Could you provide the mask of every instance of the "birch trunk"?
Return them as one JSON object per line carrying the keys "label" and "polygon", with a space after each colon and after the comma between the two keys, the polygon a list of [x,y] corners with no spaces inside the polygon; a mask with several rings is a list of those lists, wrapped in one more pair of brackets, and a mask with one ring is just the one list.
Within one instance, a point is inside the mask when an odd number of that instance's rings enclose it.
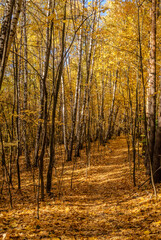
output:
{"label": "birch trunk", "polygon": [[8,58],[12,42],[13,42],[14,37],[16,30],[17,25],[19,16],[21,9],[22,0],[12,0],[8,1],[7,0],[6,6],[5,15],[4,19],[2,23],[0,38],[0,89],[1,89],[6,65]]}
{"label": "birch trunk", "polygon": [[118,74],[118,70],[116,70],[116,79],[114,83],[113,91],[113,95],[111,107],[109,116],[108,121],[108,127],[105,139],[105,142],[107,142],[107,140],[111,138],[111,131],[112,123],[114,108],[115,104],[115,100],[117,87]]}
{"label": "birch trunk", "polygon": [[17,118],[16,120],[17,134],[18,145],[17,150],[17,157],[16,161],[17,169],[18,188],[20,191],[21,187],[20,170],[19,162],[19,158],[21,154],[20,136],[20,77],[18,69],[18,52],[15,44],[15,59],[14,70],[15,68],[14,75],[14,80],[16,84],[16,96],[17,100],[16,98],[17,106]]}
{"label": "birch trunk", "polygon": [[155,142],[155,130],[156,110],[156,0],[152,0],[151,15],[151,24],[150,43],[150,65],[149,74],[148,89],[148,93],[147,104],[148,104],[147,108],[148,128],[148,136],[147,157],[151,164],[153,163],[153,158]]}
{"label": "birch trunk", "polygon": [[[156,183],[161,182],[161,169],[159,169],[161,166],[161,146],[160,148],[161,142],[161,93],[160,91],[159,101],[158,118],[158,125],[156,131],[155,145],[154,149],[153,160],[152,166],[153,168],[154,180]],[[161,77],[160,79],[160,89],[161,87]]]}
{"label": "birch trunk", "polygon": [[50,193],[51,189],[52,175],[53,166],[55,162],[55,127],[55,123],[56,109],[58,97],[61,80],[62,75],[63,71],[64,63],[64,59],[65,43],[65,39],[66,23],[65,25],[66,17],[66,7],[67,3],[65,0],[64,11],[64,15],[63,20],[64,20],[63,24],[62,35],[61,58],[58,70],[58,75],[56,84],[54,84],[55,86],[55,88],[53,100],[52,117],[52,127],[51,131],[50,148],[50,158],[48,167],[47,178],[47,182],[46,189],[47,193]]}
{"label": "birch trunk", "polygon": [[[50,55],[51,50],[52,38],[53,24],[53,20],[50,24],[50,28],[48,22],[46,37],[46,48],[45,59],[45,63],[43,75],[42,82],[43,82],[43,86],[44,104],[44,109],[43,113],[44,117],[43,136],[42,142],[41,151],[39,159],[39,167],[41,186],[41,198],[43,201],[44,197],[44,188],[43,171],[43,162],[45,151],[46,144],[47,130],[47,98],[48,94],[47,92],[46,81],[48,72]],[[52,6],[52,4],[51,0],[49,0],[48,3],[48,10],[49,8],[48,17],[50,14],[50,10]]]}
{"label": "birch trunk", "polygon": [[89,46],[89,51],[87,57],[87,63],[86,68],[87,66],[86,85],[84,91],[83,101],[82,106],[80,120],[80,125],[77,132],[77,141],[75,153],[76,156],[80,156],[79,151],[81,147],[81,141],[83,137],[83,133],[84,119],[85,110],[86,106],[88,91],[91,69],[92,53],[93,53],[94,41],[93,35],[95,30],[96,20],[96,11],[94,11],[94,13],[92,27]]}
{"label": "birch trunk", "polygon": [[61,80],[62,90],[62,110],[63,126],[63,140],[66,154],[67,152],[68,154],[68,145],[67,140],[66,125],[66,112],[65,99],[65,95],[64,82],[64,78],[63,75]]}
{"label": "birch trunk", "polygon": [[[28,82],[28,65],[26,60],[24,63],[24,95],[23,112],[24,116],[23,125],[23,133],[24,143],[25,157],[26,167],[29,168],[31,167],[30,159],[29,156],[27,136],[27,132],[26,117],[27,104],[27,100]],[[26,24],[26,0],[23,0],[23,29],[24,47],[24,57],[27,61],[28,58],[27,49],[27,41]]]}
{"label": "birch trunk", "polygon": [[76,86],[74,102],[73,111],[72,121],[71,134],[70,138],[69,149],[67,159],[67,161],[71,161],[72,157],[73,146],[74,136],[74,132],[76,124],[78,114],[77,116],[77,109],[79,93],[80,89],[81,73],[82,57],[82,29],[81,32],[79,42],[79,59],[78,68],[77,77]]}

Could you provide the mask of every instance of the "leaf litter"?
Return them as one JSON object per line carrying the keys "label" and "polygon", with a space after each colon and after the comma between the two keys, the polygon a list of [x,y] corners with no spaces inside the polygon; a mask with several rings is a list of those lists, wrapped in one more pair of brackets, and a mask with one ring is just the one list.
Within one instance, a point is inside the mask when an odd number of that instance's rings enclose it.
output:
{"label": "leaf litter", "polygon": [[[26,171],[23,165],[23,157],[21,161],[22,192],[17,192],[16,187],[16,173],[14,173],[13,180],[14,189],[12,189],[13,209],[9,209],[9,198],[6,190],[3,191],[3,195],[0,195],[0,239],[34,239],[73,240],[118,239],[153,239],[161,239],[161,216],[160,212],[161,206],[161,188],[159,183],[157,186],[158,195],[156,200],[153,196],[152,186],[148,182],[140,189],[133,187],[132,178],[130,174],[129,165],[127,161],[127,156],[126,139],[121,137],[108,142],[110,149],[92,142],[90,157],[90,167],[87,168],[87,158],[85,150],[82,150],[81,157],[75,160],[73,172],[73,162],[65,162],[65,155],[63,155],[63,146],[58,148],[57,147],[56,158],[55,172],[53,176],[53,195],[49,196],[45,194],[45,201],[40,203],[40,207],[39,212],[41,218],[37,219],[36,201],[32,179],[32,172]],[[136,178],[138,186],[146,180],[145,170],[142,163],[141,167],[137,169]],[[45,168],[44,179],[47,171],[48,156],[45,157]],[[63,176],[62,173],[62,165],[63,167]]]}

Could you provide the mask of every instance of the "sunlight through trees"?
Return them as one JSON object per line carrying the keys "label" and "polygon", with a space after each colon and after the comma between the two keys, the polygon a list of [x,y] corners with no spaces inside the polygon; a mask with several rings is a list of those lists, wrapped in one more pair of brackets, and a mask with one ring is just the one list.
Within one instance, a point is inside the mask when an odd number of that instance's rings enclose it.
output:
{"label": "sunlight through trees", "polygon": [[[132,0],[126,1],[116,0],[112,1],[98,0],[36,0],[8,0],[1,1],[0,8],[0,141],[1,170],[0,187],[0,195],[6,194],[11,208],[13,205],[13,198],[12,193],[15,189],[23,193],[24,171],[31,173],[30,180],[35,196],[35,203],[39,212],[39,202],[50,195],[55,194],[55,188],[60,190],[63,185],[63,178],[66,164],[72,166],[71,179],[73,179],[75,169],[83,153],[87,176],[93,163],[91,159],[94,153],[94,146],[98,150],[103,148],[112,152],[110,145],[111,139],[116,139],[120,136],[126,140],[127,148],[127,165],[129,166],[130,178],[134,187],[141,186],[150,181],[155,195],[157,195],[156,183],[160,183],[161,179],[161,95],[160,91],[161,83],[161,65],[160,42],[161,37],[160,2],[155,0],[149,1]],[[146,172],[145,177],[148,181],[142,179],[141,169]],[[57,171],[60,175],[59,180],[55,183]],[[59,171],[56,167],[59,162]],[[71,181],[71,192],[73,182]]]}

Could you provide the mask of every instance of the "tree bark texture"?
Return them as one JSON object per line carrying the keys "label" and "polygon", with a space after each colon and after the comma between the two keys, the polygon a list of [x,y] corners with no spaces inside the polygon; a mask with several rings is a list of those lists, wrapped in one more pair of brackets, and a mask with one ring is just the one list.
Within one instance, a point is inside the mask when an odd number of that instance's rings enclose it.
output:
{"label": "tree bark texture", "polygon": [[4,18],[2,24],[0,36],[0,88],[1,90],[4,75],[5,69],[9,54],[11,46],[12,43],[15,35],[17,25],[19,16],[21,9],[22,0],[8,0],[6,3],[5,13]]}
{"label": "tree bark texture", "polygon": [[153,162],[153,158],[155,142],[155,131],[156,111],[156,0],[152,0],[151,15],[151,23],[150,42],[150,67],[149,72],[148,91],[148,95],[147,104],[148,104],[147,108],[148,128],[148,147],[147,152],[148,150],[147,157],[149,162],[150,160],[152,164]]}

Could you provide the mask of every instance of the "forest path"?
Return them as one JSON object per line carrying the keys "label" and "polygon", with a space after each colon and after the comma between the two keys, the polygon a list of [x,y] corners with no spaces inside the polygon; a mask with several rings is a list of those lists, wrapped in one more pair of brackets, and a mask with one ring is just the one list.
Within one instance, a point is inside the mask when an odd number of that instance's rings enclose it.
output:
{"label": "forest path", "polygon": [[[82,150],[80,158],[77,159],[73,169],[73,162],[65,162],[62,176],[61,173],[64,159],[61,148],[57,148],[56,167],[56,175],[53,176],[53,188],[54,196],[46,196],[45,201],[40,203],[40,219],[36,219],[36,210],[35,195],[33,194],[32,179],[31,173],[24,171],[22,173],[23,196],[15,191],[12,191],[14,209],[10,210],[6,206],[7,201],[3,201],[0,216],[0,230],[2,230],[2,239],[43,239],[80,240],[129,239],[161,239],[161,217],[160,213],[161,203],[161,195],[158,193],[158,200],[155,200],[152,195],[152,190],[150,185],[145,186],[139,190],[133,186],[129,170],[129,165],[127,161],[127,151],[126,140],[121,137],[112,140],[104,147],[93,143],[91,147],[90,162],[90,168],[86,168],[87,157],[85,150]],[[137,172],[137,184],[146,179],[142,169]],[[72,179],[72,190],[71,187],[71,177]]]}
{"label": "forest path", "polygon": [[[123,216],[127,211],[127,207],[126,203],[131,199],[131,195],[133,195],[133,185],[131,179],[128,162],[127,161],[127,146],[126,139],[121,137],[110,141],[105,147],[101,146],[92,145],[90,157],[90,167],[86,169],[87,156],[82,153],[81,158],[78,160],[74,171],[72,184],[73,188],[71,192],[70,187],[70,182],[67,176],[64,186],[64,194],[63,199],[65,204],[69,209],[71,216],[72,217],[67,220],[71,230],[71,236],[74,229],[76,237],[81,236],[96,237],[93,239],[120,239],[120,235],[124,238],[120,229],[125,230],[125,226],[128,216],[126,216],[126,220],[123,220]],[[71,172],[68,170],[69,176],[71,176]]]}
{"label": "forest path", "polygon": [[[123,138],[119,138],[111,141],[105,147],[101,146],[92,145],[90,157],[90,167],[86,168],[87,157],[84,152],[80,159],[77,161],[73,175],[72,185],[73,187],[72,192],[67,190],[70,189],[71,182],[67,177],[65,183],[65,189],[64,200],[74,204],[78,200],[85,203],[87,201],[90,206],[90,204],[97,205],[97,201],[101,203],[116,203],[120,201],[120,197],[130,192],[131,193],[132,182],[130,180],[129,164],[127,162],[127,151],[126,140]],[[70,177],[72,172],[68,171]]]}

